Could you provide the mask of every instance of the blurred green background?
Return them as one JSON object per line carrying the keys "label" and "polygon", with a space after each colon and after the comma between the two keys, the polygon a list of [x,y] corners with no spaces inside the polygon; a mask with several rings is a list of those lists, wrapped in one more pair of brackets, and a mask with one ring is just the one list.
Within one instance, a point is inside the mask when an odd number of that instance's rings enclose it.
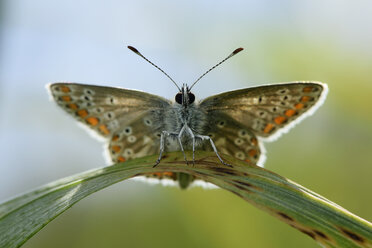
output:
{"label": "blurred green background", "polygon": [[[173,1],[167,0],[141,1],[90,1],[2,0],[0,7],[0,191],[1,201],[51,181],[86,170],[103,166],[102,145],[90,137],[49,100],[44,85],[49,82],[66,81],[133,88],[170,98],[176,93],[176,89],[167,78],[126,49],[125,45],[133,45],[165,70],[180,84],[192,82],[206,70],[238,47],[244,47],[245,51],[211,73],[194,88],[194,93],[200,98],[225,91],[267,83],[301,80],[314,80],[328,83],[330,91],[326,102],[317,112],[275,142],[266,144],[267,154],[266,168],[290,179],[326,197],[361,217],[372,221],[372,207],[372,152],[372,1],[319,1]],[[319,247],[312,239],[243,201],[234,195],[219,189],[207,190],[197,187],[182,191],[177,188],[126,181],[92,195],[61,215],[26,243],[24,247],[282,247]]]}

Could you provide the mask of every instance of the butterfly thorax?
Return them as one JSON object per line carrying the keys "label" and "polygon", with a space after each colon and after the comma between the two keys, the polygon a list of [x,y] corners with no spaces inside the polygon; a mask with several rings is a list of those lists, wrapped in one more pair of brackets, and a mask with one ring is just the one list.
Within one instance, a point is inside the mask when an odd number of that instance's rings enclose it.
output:
{"label": "butterfly thorax", "polygon": [[[179,134],[183,128],[185,131],[181,133],[182,142],[186,149],[191,148],[192,139],[192,135],[203,134],[205,131],[207,123],[207,117],[205,113],[200,109],[199,104],[196,103],[194,94],[190,92],[190,91],[185,84],[182,88],[181,92],[177,93],[175,97],[175,101],[170,109],[166,111],[164,121],[165,126],[165,130],[171,133],[175,134]],[[168,138],[168,150],[175,150],[179,149],[177,144],[176,135],[173,135]],[[201,140],[196,139],[196,145],[198,146],[201,142]]]}

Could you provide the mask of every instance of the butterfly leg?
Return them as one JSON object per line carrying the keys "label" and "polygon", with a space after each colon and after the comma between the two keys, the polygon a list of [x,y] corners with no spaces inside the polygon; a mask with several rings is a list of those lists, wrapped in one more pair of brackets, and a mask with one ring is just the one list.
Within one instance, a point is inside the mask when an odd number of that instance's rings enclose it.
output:
{"label": "butterfly leg", "polygon": [[192,144],[193,158],[193,166],[195,166],[195,137],[193,134],[192,139]]}
{"label": "butterfly leg", "polygon": [[226,163],[227,162],[224,162],[220,156],[214,143],[212,139],[210,138],[212,137],[201,135],[196,135],[196,137],[201,138],[203,140],[209,140],[213,149],[221,163],[224,165],[229,166],[227,167],[232,167],[231,165]]}
{"label": "butterfly leg", "polygon": [[163,153],[165,148],[164,147],[164,141],[167,135],[168,137],[169,133],[166,131],[162,131],[160,139],[160,151],[159,156],[154,166],[152,167],[156,167],[159,164],[162,157],[162,153]]}
{"label": "butterfly leg", "polygon": [[192,144],[193,160],[193,167],[195,164],[195,136],[190,127],[187,126],[187,124],[185,124],[186,128],[187,133],[188,132],[192,139]]}
{"label": "butterfly leg", "polygon": [[166,131],[162,131],[160,139],[160,151],[159,156],[154,166],[152,167],[156,167],[160,162],[162,157],[162,155],[165,149],[164,142],[165,144],[165,138],[171,135],[175,136],[179,136],[178,135],[177,133],[171,133]]}
{"label": "butterfly leg", "polygon": [[177,136],[181,151],[183,152],[184,158],[185,160],[187,165],[188,165],[188,161],[186,157],[186,156],[182,143],[181,139],[182,135],[185,130],[185,129],[187,126],[188,125],[184,125],[178,135],[179,136]]}

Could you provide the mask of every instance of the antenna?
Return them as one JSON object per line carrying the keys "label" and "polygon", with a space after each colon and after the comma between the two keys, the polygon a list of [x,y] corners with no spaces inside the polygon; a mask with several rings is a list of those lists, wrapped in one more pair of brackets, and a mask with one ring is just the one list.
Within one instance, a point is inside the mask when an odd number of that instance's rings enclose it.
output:
{"label": "antenna", "polygon": [[159,70],[169,78],[176,86],[179,90],[180,92],[181,90],[180,88],[173,79],[165,72],[159,67],[149,60],[144,56],[135,48],[131,46],[128,46],[128,50],[129,49],[141,57],[149,63]]}
{"label": "antenna", "polygon": [[208,70],[197,79],[191,86],[189,90],[191,90],[192,87],[202,78],[208,73],[227,60],[243,50],[243,48],[238,48],[236,49],[228,56],[217,64]]}

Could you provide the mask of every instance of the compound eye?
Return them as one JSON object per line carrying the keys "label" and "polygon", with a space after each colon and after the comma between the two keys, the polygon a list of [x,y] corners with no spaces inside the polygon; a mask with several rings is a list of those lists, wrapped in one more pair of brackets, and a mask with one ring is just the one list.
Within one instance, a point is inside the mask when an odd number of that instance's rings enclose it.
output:
{"label": "compound eye", "polygon": [[188,93],[189,104],[192,104],[195,100],[195,95],[192,93]]}
{"label": "compound eye", "polygon": [[178,93],[177,93],[175,97],[175,101],[179,104],[182,104],[182,99],[183,97],[181,92],[180,92]]}

